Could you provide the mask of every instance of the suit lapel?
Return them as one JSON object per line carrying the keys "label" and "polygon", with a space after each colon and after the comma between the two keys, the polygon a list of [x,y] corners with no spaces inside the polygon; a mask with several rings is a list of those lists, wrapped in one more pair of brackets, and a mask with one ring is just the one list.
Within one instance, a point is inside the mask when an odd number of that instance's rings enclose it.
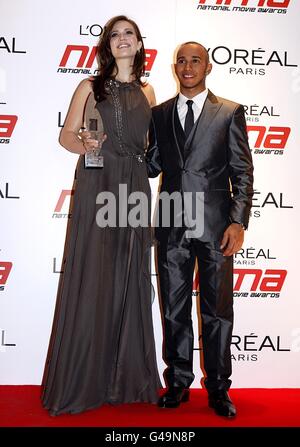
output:
{"label": "suit lapel", "polygon": [[174,131],[176,135],[178,144],[179,147],[182,155],[184,158],[184,148],[186,140],[186,136],[181,124],[178,113],[177,105],[176,103],[176,107],[174,109]]}
{"label": "suit lapel", "polygon": [[198,119],[195,123],[186,141],[184,151],[186,157],[191,149],[192,143],[194,138],[197,138],[197,141],[202,141],[204,136],[211,124],[215,116],[219,110],[222,104],[210,90],[208,90],[208,94],[201,113]]}
{"label": "suit lapel", "polygon": [[[172,132],[175,142],[176,149],[181,162],[182,167],[184,164],[184,162],[178,139],[177,140],[176,129],[176,121],[175,119],[177,111],[177,107],[178,95],[174,98],[173,106],[172,104],[171,110],[169,110],[169,112],[171,115],[169,118],[171,118],[172,128]],[[167,124],[168,123],[170,122],[168,118],[167,120]]]}

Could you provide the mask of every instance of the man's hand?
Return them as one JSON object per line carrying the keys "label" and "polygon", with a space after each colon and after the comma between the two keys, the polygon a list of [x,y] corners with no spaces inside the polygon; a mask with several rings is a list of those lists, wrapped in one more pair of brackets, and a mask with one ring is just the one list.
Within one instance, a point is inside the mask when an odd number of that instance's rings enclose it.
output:
{"label": "man's hand", "polygon": [[226,256],[231,256],[235,253],[240,250],[243,244],[244,238],[244,230],[240,224],[236,223],[232,223],[225,231],[223,237],[220,248],[223,250],[223,255]]}

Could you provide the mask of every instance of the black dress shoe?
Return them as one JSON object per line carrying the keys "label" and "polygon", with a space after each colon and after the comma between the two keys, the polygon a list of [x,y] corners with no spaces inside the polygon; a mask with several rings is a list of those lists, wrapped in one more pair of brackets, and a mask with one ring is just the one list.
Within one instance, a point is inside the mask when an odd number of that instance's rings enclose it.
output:
{"label": "black dress shoe", "polygon": [[166,408],[175,408],[179,406],[181,402],[187,402],[189,399],[189,390],[182,387],[170,387],[164,395],[160,397],[157,404],[159,407]]}
{"label": "black dress shoe", "polygon": [[213,408],[214,409],[216,414],[220,416],[224,416],[229,418],[232,417],[236,416],[236,409],[226,390],[217,390],[213,392],[210,392],[208,397],[209,403],[209,407]]}

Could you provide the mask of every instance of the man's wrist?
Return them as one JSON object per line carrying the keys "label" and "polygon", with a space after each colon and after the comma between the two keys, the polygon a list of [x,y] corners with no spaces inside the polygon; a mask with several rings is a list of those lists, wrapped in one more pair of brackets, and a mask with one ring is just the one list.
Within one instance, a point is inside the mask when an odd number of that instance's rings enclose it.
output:
{"label": "man's wrist", "polygon": [[237,224],[241,226],[243,230],[246,230],[246,226],[241,222],[236,221],[232,220],[231,223],[233,223]]}

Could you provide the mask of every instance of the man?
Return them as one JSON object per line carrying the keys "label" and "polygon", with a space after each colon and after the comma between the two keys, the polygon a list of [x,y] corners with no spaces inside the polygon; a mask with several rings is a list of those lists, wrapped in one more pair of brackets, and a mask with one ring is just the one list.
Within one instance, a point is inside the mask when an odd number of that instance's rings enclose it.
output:
{"label": "man", "polygon": [[[245,230],[248,224],[253,192],[253,166],[248,141],[243,106],[216,96],[206,88],[205,81],[212,68],[206,49],[200,43],[188,42],[181,45],[177,53],[175,70],[180,86],[180,94],[153,109],[153,118],[149,136],[150,142],[146,158],[149,176],[154,177],[162,173],[161,191],[169,193],[179,192],[184,203],[186,193],[204,193],[202,212],[203,231],[194,238],[187,233],[188,224],[178,225],[178,214],[169,225],[156,227],[156,237],[158,241],[158,270],[163,309],[165,360],[168,366],[165,373],[168,390],[157,402],[160,407],[176,407],[189,399],[189,388],[194,379],[193,368],[193,332],[191,315],[193,276],[196,258],[200,279],[200,301],[205,377],[205,386],[208,392],[209,405],[219,415],[227,417],[235,416],[236,409],[228,394],[231,383],[230,377],[232,370],[230,349],[233,321],[233,255],[242,247]],[[199,214],[198,202],[194,200],[192,207]],[[160,210],[165,215],[164,203],[161,199]]]}

